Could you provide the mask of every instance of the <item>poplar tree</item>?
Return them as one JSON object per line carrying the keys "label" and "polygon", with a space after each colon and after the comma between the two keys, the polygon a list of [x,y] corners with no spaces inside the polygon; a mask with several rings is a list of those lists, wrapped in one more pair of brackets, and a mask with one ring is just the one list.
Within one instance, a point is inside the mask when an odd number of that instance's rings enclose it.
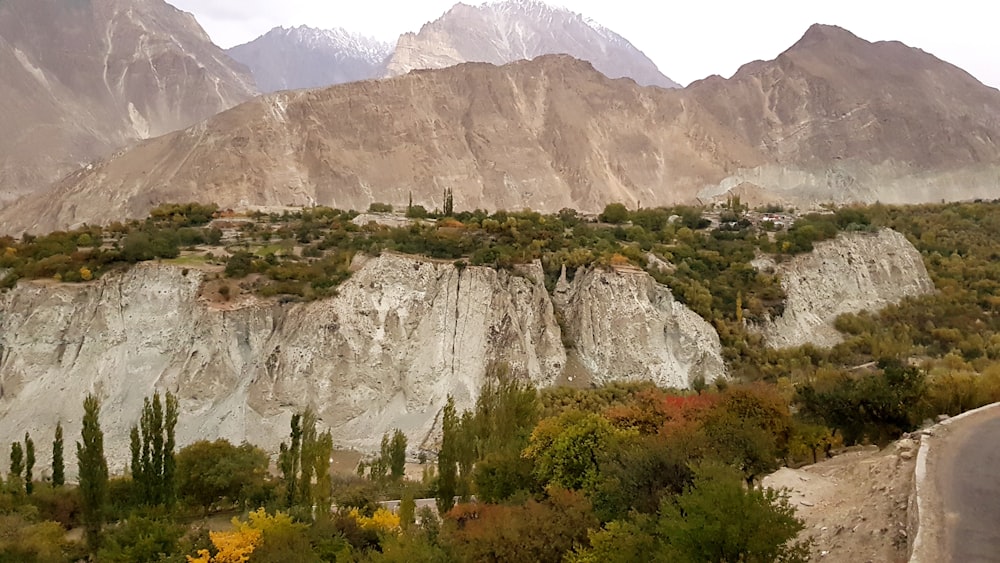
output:
{"label": "poplar tree", "polygon": [[[302,413],[293,415],[291,421],[290,444],[284,443],[280,444],[279,466],[286,489],[286,506],[311,506],[315,503],[321,512],[328,512],[331,487],[329,472],[330,457],[333,449],[332,437],[328,431],[319,435],[316,430],[317,418],[311,408]],[[315,479],[317,486],[312,485]]]}
{"label": "poplar tree", "polygon": [[25,491],[27,495],[31,495],[33,492],[33,469],[35,462],[35,450],[34,445],[29,433],[26,432],[25,437],[25,462],[24,481]]}
{"label": "poplar tree", "polygon": [[399,429],[395,429],[390,443],[388,465],[391,477],[395,480],[401,480],[405,474],[406,451],[407,445],[407,436]]}
{"label": "poplar tree", "polygon": [[161,401],[159,393],[155,393],[152,399],[146,398],[138,426],[133,426],[130,433],[131,465],[132,477],[140,495],[146,504],[171,506],[176,498],[176,489],[175,478],[176,466],[174,458],[175,441],[174,437],[178,407],[176,398],[170,393],[166,394],[165,401]]}
{"label": "poplar tree", "polygon": [[458,475],[459,421],[453,397],[449,395],[445,406],[442,412],[442,442],[438,457],[438,488],[436,501],[439,514],[443,514],[449,511],[454,505],[454,501],[458,488]]}
{"label": "poplar tree", "polygon": [[285,487],[286,499],[286,505],[291,506],[295,504],[299,467],[301,460],[301,442],[302,434],[301,423],[302,415],[298,413],[292,415],[290,425],[290,446],[282,443],[280,447],[279,460],[279,467]]}
{"label": "poplar tree", "polygon": [[81,435],[81,441],[77,442],[77,457],[79,476],[79,488],[81,499],[81,516],[85,529],[88,546],[93,552],[99,547],[102,529],[105,519],[105,510],[108,492],[108,466],[104,455],[103,432],[100,426],[99,418],[100,404],[96,396],[89,394],[84,401],[84,414]]}
{"label": "poplar tree", "polygon": [[54,487],[61,487],[64,483],[65,479],[64,474],[63,447],[63,432],[61,422],[57,422],[53,444],[52,471],[52,483]]}
{"label": "poplar tree", "polygon": [[19,493],[23,490],[23,482],[22,477],[24,470],[24,452],[22,446],[18,441],[11,444],[10,457],[10,461],[8,477],[8,487],[12,492]]}

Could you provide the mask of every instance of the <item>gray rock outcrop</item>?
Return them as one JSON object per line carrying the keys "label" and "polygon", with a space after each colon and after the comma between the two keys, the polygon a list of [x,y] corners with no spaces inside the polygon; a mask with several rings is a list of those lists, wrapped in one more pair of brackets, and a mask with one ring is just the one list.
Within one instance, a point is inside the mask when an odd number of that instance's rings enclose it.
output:
{"label": "gray rock outcrop", "polygon": [[[174,392],[181,401],[178,444],[222,437],[237,443],[246,440],[273,451],[287,434],[291,413],[313,405],[323,428],[331,428],[338,446],[368,451],[376,449],[383,433],[398,427],[406,431],[415,450],[430,433],[449,393],[460,409],[472,406],[491,360],[505,360],[539,387],[556,383],[568,358],[552,299],[545,288],[540,265],[528,265],[514,273],[386,254],[367,260],[333,298],[307,303],[282,305],[245,295],[220,305],[202,295],[207,274],[149,262],[84,285],[26,282],[0,297],[0,443],[8,443],[30,431],[40,445],[39,464],[50,454],[45,446],[56,422],[62,420],[67,437],[78,436],[83,396],[92,391],[101,398],[106,451],[113,468],[122,470],[128,457],[128,432],[139,416],[143,399],[157,390]],[[583,272],[563,287],[566,312],[581,361],[593,370],[593,380],[650,379],[665,385],[684,386],[697,372],[712,380],[724,374],[718,340],[709,326],[672,299],[669,292],[644,273]]]}
{"label": "gray rock outcrop", "polygon": [[710,382],[725,370],[719,337],[714,328],[698,315],[676,300],[668,288],[657,283],[644,272],[610,274],[593,270],[579,273],[570,285],[563,277],[558,285],[555,300],[564,316],[567,336],[581,362],[600,384],[618,380],[651,380],[662,387],[688,388],[695,377],[701,376]]}
{"label": "gray rock outcrop", "polygon": [[920,254],[901,233],[885,228],[876,233],[845,233],[834,239],[816,244],[813,253],[800,255],[780,264],[767,260],[759,260],[754,264],[759,268],[773,268],[779,276],[787,297],[783,314],[759,328],[769,346],[777,348],[799,346],[809,343],[819,346],[833,346],[842,340],[841,334],[834,328],[835,319],[841,314],[877,310],[906,298],[934,292],[934,285],[928,274]]}

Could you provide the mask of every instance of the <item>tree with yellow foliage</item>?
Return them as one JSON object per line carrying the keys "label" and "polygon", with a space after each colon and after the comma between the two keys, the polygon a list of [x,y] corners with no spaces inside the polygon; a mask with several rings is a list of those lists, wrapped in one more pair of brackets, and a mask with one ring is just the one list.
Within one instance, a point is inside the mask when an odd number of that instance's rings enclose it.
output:
{"label": "tree with yellow foliage", "polygon": [[400,529],[401,520],[399,515],[383,507],[376,510],[371,517],[362,516],[356,508],[351,510],[349,514],[362,528],[382,533],[397,533]]}
{"label": "tree with yellow foliage", "polygon": [[[212,558],[208,550],[200,550],[197,556],[187,556],[188,563],[246,563],[253,552],[260,544],[263,535],[262,531],[242,524],[237,530],[230,532],[210,532],[210,538],[217,551],[216,555]],[[240,522],[234,518],[234,523]]]}

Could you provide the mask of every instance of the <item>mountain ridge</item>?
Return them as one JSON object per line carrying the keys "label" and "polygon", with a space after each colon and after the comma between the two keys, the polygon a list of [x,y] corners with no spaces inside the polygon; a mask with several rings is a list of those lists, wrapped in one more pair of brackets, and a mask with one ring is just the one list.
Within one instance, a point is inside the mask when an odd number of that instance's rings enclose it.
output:
{"label": "mountain ridge", "polygon": [[57,198],[22,202],[0,213],[0,229],[15,233],[125,217],[142,217],[156,204],[200,198],[206,192],[222,207],[318,205],[363,209],[375,201],[402,205],[409,199],[431,208],[442,206],[441,192],[452,188],[457,208],[600,211],[610,201],[649,206],[711,201],[737,189],[759,199],[806,207],[820,202],[907,203],[1000,196],[1000,92],[982,85],[965,72],[926,53],[895,43],[870,43],[847,32],[819,26],[774,60],[748,63],[730,79],[711,77],[681,89],[644,88],[629,80],[612,80],[596,71],[593,64],[558,54],[501,66],[473,63],[319,90],[277,94],[254,100],[186,131],[147,142],[135,150],[64,179]]}
{"label": "mountain ridge", "polygon": [[0,140],[0,201],[8,201],[20,195],[42,189],[65,174],[138,139],[161,135],[190,125],[250,98],[256,92],[247,70],[230,59],[213,44],[193,16],[159,0],[98,0],[66,6],[56,0],[7,0],[0,4],[0,65],[5,81],[0,87],[0,128],[14,133]]}
{"label": "mountain ridge", "polygon": [[385,62],[391,51],[391,44],[340,28],[330,29],[318,29],[303,25],[291,28],[277,27],[250,42],[230,48],[226,52],[236,60],[248,66],[254,75],[262,92],[269,93],[282,90],[321,87],[373,78],[381,75],[384,70]]}
{"label": "mountain ridge", "polygon": [[570,10],[535,0],[503,0],[475,5],[459,2],[434,21],[425,23],[418,32],[409,32],[401,35],[386,68],[386,76],[396,76],[416,69],[443,68],[464,62],[487,62],[499,65],[549,54],[566,54],[590,62],[601,72],[611,78],[629,77],[642,85],[675,88],[680,86],[662,74],[654,63],[625,38],[595,21]]}

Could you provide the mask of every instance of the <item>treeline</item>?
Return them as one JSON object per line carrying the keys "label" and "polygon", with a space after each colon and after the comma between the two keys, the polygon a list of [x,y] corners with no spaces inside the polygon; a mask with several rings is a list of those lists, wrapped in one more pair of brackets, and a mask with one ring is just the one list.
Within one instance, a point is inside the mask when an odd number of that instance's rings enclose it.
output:
{"label": "treeline", "polygon": [[209,222],[218,209],[215,205],[186,204],[178,205],[173,204],[157,207],[145,221],[133,221],[126,224],[116,223],[104,228],[87,226],[71,231],[60,231],[41,236],[23,235],[19,241],[9,237],[0,237],[0,271],[7,271],[0,281],[0,288],[7,289],[14,287],[19,279],[49,278],[65,282],[84,282],[92,280],[117,267],[160,258],[176,258],[183,248],[206,244],[218,244],[223,233],[217,229],[199,228]]}
{"label": "treeline", "polygon": [[[706,387],[701,394],[670,392],[647,385],[618,386],[608,390],[539,392],[501,364],[492,366],[473,410],[459,412],[450,398],[441,415],[441,440],[436,464],[427,464],[419,481],[405,477],[406,439],[401,431],[385,435],[379,454],[361,464],[356,478],[331,476],[332,439],[309,410],[292,417],[288,440],[281,446],[275,475],[268,472],[268,456],[253,445],[200,441],[174,452],[178,405],[171,395],[148,398],[130,437],[129,475],[109,476],[98,400],[89,396],[84,402],[83,428],[77,446],[78,486],[63,485],[53,477],[63,474],[60,456],[54,456],[51,483],[25,476],[24,463],[14,464],[25,443],[12,448],[11,469],[0,503],[0,561],[66,561],[89,557],[96,561],[276,561],[630,561],[641,552],[670,561],[805,561],[809,545],[796,539],[803,526],[781,495],[758,487],[758,479],[794,455],[801,432],[784,399],[767,385]],[[209,531],[197,522],[210,513],[231,510],[242,512],[225,531]],[[64,530],[82,526],[85,541],[68,540]],[[435,497],[437,510],[416,507],[416,498]],[[378,503],[387,498],[402,499],[393,511]],[[63,443],[59,426],[55,443]]]}

